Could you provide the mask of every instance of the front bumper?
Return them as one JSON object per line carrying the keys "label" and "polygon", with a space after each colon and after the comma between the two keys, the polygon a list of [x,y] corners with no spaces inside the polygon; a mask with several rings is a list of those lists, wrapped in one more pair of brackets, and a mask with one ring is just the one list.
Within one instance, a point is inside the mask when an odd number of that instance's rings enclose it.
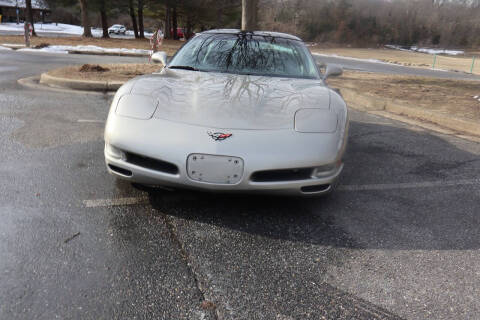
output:
{"label": "front bumper", "polygon": [[[234,135],[230,139],[223,141],[215,141],[206,133],[209,128],[172,122],[160,119],[137,120],[111,115],[116,119],[107,122],[105,137],[106,144],[110,144],[121,150],[174,164],[179,170],[174,173],[167,173],[131,163],[127,159],[114,156],[105,149],[105,160],[109,173],[132,182],[148,185],[158,185],[176,188],[184,188],[222,192],[262,193],[296,195],[322,195],[332,191],[343,168],[341,158],[344,147],[338,148],[339,138],[337,133],[327,134],[304,134],[289,130],[228,130]],[[238,157],[244,160],[243,175],[237,184],[219,184],[197,181],[190,178],[187,173],[187,157],[193,153],[198,153]],[[251,176],[258,171],[321,167],[333,163],[339,164],[329,174],[321,177],[308,176],[298,180],[274,181],[254,181]]]}

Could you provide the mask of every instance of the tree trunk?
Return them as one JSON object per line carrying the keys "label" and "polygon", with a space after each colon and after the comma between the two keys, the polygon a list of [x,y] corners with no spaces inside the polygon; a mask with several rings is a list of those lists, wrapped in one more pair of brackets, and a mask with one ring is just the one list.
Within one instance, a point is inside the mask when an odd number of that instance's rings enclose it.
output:
{"label": "tree trunk", "polygon": [[223,26],[223,5],[224,5],[223,1],[217,1],[217,15],[216,24],[216,28],[222,28]]}
{"label": "tree trunk", "polygon": [[144,30],[143,11],[143,6],[144,8],[143,0],[138,0],[138,16],[139,28],[139,32],[140,38],[144,38]]}
{"label": "tree trunk", "polygon": [[129,0],[129,8],[130,14],[132,21],[133,29],[135,37],[135,38],[139,38],[138,31],[137,23],[135,13],[133,4],[133,0]]}
{"label": "tree trunk", "polygon": [[31,0],[26,0],[25,2],[26,6],[27,16],[29,22],[32,26],[32,36],[36,36],[36,34],[34,26],[33,12],[32,9]]}
{"label": "tree trunk", "polygon": [[187,15],[186,26],[186,30],[184,30],[184,35],[186,40],[190,39],[192,35],[192,29],[193,29],[191,16],[189,15]]}
{"label": "tree trunk", "polygon": [[174,40],[178,40],[179,39],[177,31],[177,13],[176,6],[174,6],[173,9],[172,19],[173,37]]}
{"label": "tree trunk", "polygon": [[257,29],[257,20],[258,4],[258,0],[242,0],[242,30],[247,31],[253,31]]}
{"label": "tree trunk", "polygon": [[170,29],[171,31],[170,16],[170,8],[168,4],[168,1],[166,1],[165,8],[165,24],[164,37],[165,39],[169,39],[171,38]]}
{"label": "tree trunk", "polygon": [[102,38],[109,38],[108,29],[108,23],[106,9],[106,5],[105,1],[107,0],[101,0],[100,7],[100,12],[102,28],[103,33],[102,34]]}
{"label": "tree trunk", "polygon": [[84,29],[83,36],[84,37],[92,37],[91,31],[91,27],[90,22],[88,17],[87,4],[87,0],[79,0],[80,4],[81,11],[82,25]]}

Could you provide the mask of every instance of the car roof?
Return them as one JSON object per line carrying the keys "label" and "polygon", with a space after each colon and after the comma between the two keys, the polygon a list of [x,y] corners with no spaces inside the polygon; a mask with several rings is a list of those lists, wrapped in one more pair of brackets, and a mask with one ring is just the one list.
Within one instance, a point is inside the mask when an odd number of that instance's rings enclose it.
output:
{"label": "car roof", "polygon": [[263,36],[274,37],[288,39],[293,40],[302,41],[300,38],[289,34],[277,32],[265,31],[243,31],[239,29],[214,29],[212,30],[204,31],[198,34],[236,34],[249,33],[254,35]]}

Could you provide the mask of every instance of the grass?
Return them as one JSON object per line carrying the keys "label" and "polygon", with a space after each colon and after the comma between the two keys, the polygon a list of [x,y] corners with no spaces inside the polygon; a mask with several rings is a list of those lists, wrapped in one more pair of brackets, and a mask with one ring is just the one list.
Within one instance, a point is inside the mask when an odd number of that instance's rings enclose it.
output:
{"label": "grass", "polygon": [[[401,64],[399,65],[427,68],[431,68],[434,60],[434,55],[422,53],[404,51],[389,49],[372,49],[350,48],[322,48],[318,46],[310,47],[311,52],[317,53],[350,57],[362,59],[375,59],[390,63]],[[479,52],[472,51],[463,56],[453,56],[437,55],[435,68],[445,70],[449,70],[465,72],[470,72],[473,55],[478,55]],[[477,58],[473,72],[475,74],[480,74],[480,56],[477,56]]]}
{"label": "grass", "polygon": [[[52,70],[47,73],[50,75],[63,78],[81,80],[108,81],[126,81],[132,78],[140,75],[152,73],[157,71],[162,67],[157,64],[102,64],[101,67],[107,70],[105,71],[97,71],[102,68],[95,68],[95,66],[88,65],[78,66],[70,66]],[[80,71],[83,66],[83,70],[92,70],[90,71]],[[84,67],[89,66],[91,67]]]}
{"label": "grass", "polygon": [[[106,39],[98,38],[70,37],[45,37],[32,37],[31,44],[32,47],[44,44],[55,45],[70,45],[74,46],[79,45],[93,45],[101,47],[110,48],[146,49],[147,50],[151,49],[149,39],[124,39],[110,38]],[[162,45],[160,48],[161,51],[166,51],[168,55],[172,55],[186,42],[175,40],[164,40]],[[24,44],[24,36],[0,36],[0,45],[3,43]]]}
{"label": "grass", "polygon": [[480,96],[480,82],[476,81],[451,80],[421,77],[409,76],[387,75],[370,73],[347,71],[339,78],[330,78],[328,82],[330,86],[338,89],[347,88],[372,96],[376,96],[394,100],[399,103],[412,107],[415,107],[471,121],[478,121],[480,124],[480,102],[472,97],[476,96]]}

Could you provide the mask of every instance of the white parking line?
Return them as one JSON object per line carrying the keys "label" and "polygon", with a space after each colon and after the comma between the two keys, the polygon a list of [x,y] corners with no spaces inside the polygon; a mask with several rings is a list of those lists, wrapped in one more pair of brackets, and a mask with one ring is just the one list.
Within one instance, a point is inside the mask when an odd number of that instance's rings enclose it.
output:
{"label": "white parking line", "polygon": [[344,191],[357,191],[380,190],[407,189],[422,188],[448,187],[458,186],[479,185],[480,187],[480,179],[463,179],[465,180],[447,181],[418,182],[408,183],[386,184],[378,184],[356,185],[342,185],[337,188],[337,190]]}
{"label": "white parking line", "polygon": [[86,119],[78,119],[77,122],[82,123],[103,123],[106,121],[102,120]]}
{"label": "white parking line", "polygon": [[116,206],[120,206],[140,204],[144,204],[148,203],[148,197],[144,196],[145,197],[130,197],[122,198],[106,199],[84,200],[83,203],[85,207],[90,208],[97,207]]}
{"label": "white parking line", "polygon": [[[339,191],[374,191],[407,189],[424,188],[446,187],[465,186],[476,186],[480,187],[480,179],[463,179],[465,180],[447,181],[417,182],[409,183],[385,184],[350,185],[341,185],[336,189]],[[148,204],[150,199],[146,196],[141,197],[131,197],[107,199],[101,199],[83,200],[84,207],[89,208],[115,206],[122,206],[142,204]]]}

